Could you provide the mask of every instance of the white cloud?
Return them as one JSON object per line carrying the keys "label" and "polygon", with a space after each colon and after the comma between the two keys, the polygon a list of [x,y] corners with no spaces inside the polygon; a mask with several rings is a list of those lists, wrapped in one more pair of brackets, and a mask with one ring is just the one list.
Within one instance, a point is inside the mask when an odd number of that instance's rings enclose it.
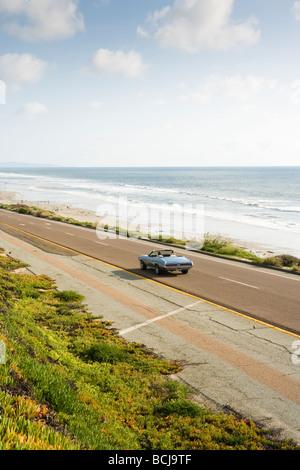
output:
{"label": "white cloud", "polygon": [[0,104],[6,104],[6,85],[4,81],[0,80]]}
{"label": "white cloud", "polygon": [[[238,44],[253,44],[257,42],[260,36],[260,31],[256,29],[257,22],[256,18],[252,17],[243,22],[235,22],[231,19],[231,15],[233,8],[234,0],[174,0],[173,7],[166,7],[149,15],[146,21],[149,23],[153,31],[152,35],[163,47],[175,47],[190,52],[196,52],[203,49],[224,50],[228,49]],[[139,27],[138,31],[140,35],[146,36],[145,30]]]}
{"label": "white cloud", "polygon": [[249,75],[243,78],[239,75],[235,75],[227,77],[212,75],[201,83],[197,91],[190,94],[182,95],[181,98],[191,100],[200,103],[206,103],[216,96],[231,99],[235,99],[245,101],[252,99],[257,94],[269,89],[273,89],[275,85],[275,80],[266,79],[262,77],[257,77],[253,75]]}
{"label": "white cloud", "polygon": [[94,109],[98,109],[102,108],[103,104],[104,103],[97,101],[93,101],[95,102],[91,102],[90,101],[89,106]]}
{"label": "white cloud", "polygon": [[150,36],[148,32],[143,28],[139,26],[137,28],[137,34],[142,37],[146,38],[150,38]]}
{"label": "white cloud", "polygon": [[35,116],[37,115],[46,113],[48,111],[45,105],[41,103],[37,102],[31,102],[26,104],[20,109],[20,113],[23,115],[28,116]]}
{"label": "white cloud", "polygon": [[132,50],[125,54],[123,51],[111,51],[107,49],[99,49],[95,54],[93,58],[91,67],[92,71],[102,74],[119,74],[124,75],[131,78],[138,77],[142,76],[147,66],[143,62],[141,56],[136,52]]}
{"label": "white cloud", "polygon": [[73,36],[78,31],[84,30],[84,24],[83,15],[77,11],[78,0],[0,0],[0,13],[4,13],[4,22],[2,22],[2,28],[8,33],[18,37],[26,41],[32,41],[62,39]]}
{"label": "white cloud", "polygon": [[7,54],[0,56],[0,77],[8,86],[8,87],[14,91],[18,91],[23,83],[36,83],[40,80],[47,65],[47,63],[36,57],[31,54]]}
{"label": "white cloud", "polygon": [[295,1],[293,6],[291,10],[293,15],[296,20],[300,22],[300,1]]}

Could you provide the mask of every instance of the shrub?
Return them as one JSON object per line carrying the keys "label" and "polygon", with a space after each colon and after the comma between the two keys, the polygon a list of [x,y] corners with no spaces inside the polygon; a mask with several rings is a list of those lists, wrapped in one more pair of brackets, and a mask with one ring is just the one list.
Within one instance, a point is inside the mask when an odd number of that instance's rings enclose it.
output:
{"label": "shrub", "polygon": [[115,364],[119,362],[125,362],[128,358],[128,354],[117,346],[115,345],[111,345],[107,343],[102,342],[100,343],[96,343],[84,349],[80,354],[81,358],[87,361]]}
{"label": "shrub", "polygon": [[165,402],[162,406],[156,408],[156,412],[162,415],[167,416],[172,414],[176,414],[183,417],[192,417],[194,418],[198,416],[202,416],[205,412],[204,410],[197,405],[184,399],[178,400]]}
{"label": "shrub", "polygon": [[62,301],[69,302],[80,302],[85,298],[82,295],[72,290],[66,290],[62,291],[56,292],[55,291],[54,296],[57,298]]}
{"label": "shrub", "polygon": [[276,259],[280,262],[282,266],[287,267],[300,266],[300,259],[296,257],[291,255],[283,254],[284,255],[280,255],[276,256]]}
{"label": "shrub", "polygon": [[263,264],[270,266],[281,268],[281,264],[280,260],[275,257],[268,257],[263,260]]}
{"label": "shrub", "polygon": [[215,252],[231,244],[230,240],[226,239],[219,235],[211,235],[207,232],[204,236],[202,250],[205,251],[211,252]]}

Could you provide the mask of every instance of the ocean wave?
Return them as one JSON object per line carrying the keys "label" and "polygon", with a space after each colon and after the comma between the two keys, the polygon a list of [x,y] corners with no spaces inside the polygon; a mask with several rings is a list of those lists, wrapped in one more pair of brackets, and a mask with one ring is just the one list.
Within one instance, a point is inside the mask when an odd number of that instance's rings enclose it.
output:
{"label": "ocean wave", "polygon": [[14,173],[6,173],[0,172],[0,178],[7,179],[20,179],[18,178],[25,179],[35,179],[35,176],[31,175],[20,174]]}
{"label": "ocean wave", "polygon": [[290,201],[275,200],[269,201],[271,200],[252,200],[232,197],[220,196],[209,195],[204,197],[209,198],[207,199],[222,201],[237,204],[244,206],[256,207],[262,209],[283,212],[291,212],[300,213],[300,206],[296,205],[288,205],[294,203]]}
{"label": "ocean wave", "polygon": [[235,223],[241,224],[246,226],[257,227],[276,230],[283,230],[295,233],[300,233],[300,222],[293,222],[289,220],[285,220],[272,218],[264,218],[256,216],[236,214],[237,213],[223,212],[205,211],[205,217],[220,221]]}
{"label": "ocean wave", "polygon": [[[255,208],[266,211],[273,211],[285,213],[300,213],[300,205],[295,201],[282,199],[276,200],[245,198],[214,194],[205,194],[200,187],[197,191],[190,188],[176,187],[171,188],[139,184],[130,184],[120,181],[115,183],[76,178],[56,177],[45,175],[40,175],[9,173],[0,172],[0,179],[5,180],[5,184],[11,182],[18,187],[28,183],[34,179],[36,184],[29,189],[39,192],[56,192],[54,191],[82,192],[85,197],[110,196],[118,196],[122,195],[131,198],[136,201],[141,201],[154,200],[162,197],[164,203],[172,203],[172,199],[179,197],[183,204],[191,204],[197,201],[204,204],[207,201],[218,201],[222,204],[228,203],[237,206]],[[87,196],[89,192],[92,196]]]}
{"label": "ocean wave", "polygon": [[154,218],[158,214],[162,214],[167,223],[170,216],[176,218],[178,225],[186,217],[185,223],[189,223],[196,217],[205,217],[224,224],[237,223],[242,224],[246,227],[259,227],[267,229],[271,228],[300,234],[300,212],[299,199],[290,187],[290,182],[284,183],[278,188],[279,182],[275,181],[271,193],[275,196],[268,198],[266,190],[258,184],[250,186],[248,192],[246,181],[243,186],[240,181],[226,188],[221,178],[219,186],[217,178],[213,181],[192,181],[187,177],[181,185],[174,179],[173,186],[169,187],[172,183],[170,175],[166,173],[165,179],[155,180],[153,173],[151,179],[147,179],[147,172],[141,172],[140,177],[128,178],[128,174],[111,175],[110,181],[106,177],[91,175],[90,179],[83,177],[79,179],[80,173],[69,175],[58,171],[54,173],[24,174],[0,172],[0,185],[4,183],[7,190],[17,189],[23,199],[35,201],[42,196],[46,200],[56,201],[60,203],[64,202],[96,211],[100,205],[110,207],[114,214],[117,206],[126,217],[126,210],[130,210],[132,215],[136,214],[144,220],[148,219],[150,213]]}
{"label": "ocean wave", "polygon": [[95,195],[99,194],[102,195],[119,195],[121,194],[125,196],[134,195],[146,198],[147,196],[152,197],[157,193],[164,194],[179,194],[179,191],[175,189],[161,188],[148,186],[124,184],[120,183],[114,184],[103,182],[96,182],[80,179],[72,180],[60,178],[55,179],[45,178],[41,181],[41,190],[52,190],[80,191],[85,191]]}

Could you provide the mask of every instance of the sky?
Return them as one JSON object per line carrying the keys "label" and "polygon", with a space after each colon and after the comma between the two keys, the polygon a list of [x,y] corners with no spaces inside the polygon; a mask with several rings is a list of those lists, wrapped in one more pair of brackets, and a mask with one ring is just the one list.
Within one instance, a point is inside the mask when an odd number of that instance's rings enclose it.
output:
{"label": "sky", "polygon": [[0,162],[17,162],[72,166],[211,166],[255,165],[273,166],[300,165],[300,1],[290,0],[0,0]]}

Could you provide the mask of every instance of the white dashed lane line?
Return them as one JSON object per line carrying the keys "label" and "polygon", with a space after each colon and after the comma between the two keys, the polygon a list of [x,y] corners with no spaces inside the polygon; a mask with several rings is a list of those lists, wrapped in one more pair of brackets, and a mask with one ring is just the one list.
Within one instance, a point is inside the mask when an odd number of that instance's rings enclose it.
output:
{"label": "white dashed lane line", "polygon": [[259,287],[244,283],[242,283],[242,282],[227,278],[219,276],[219,278],[227,281],[235,283],[249,287],[255,289],[259,289],[257,290],[261,289]]}

